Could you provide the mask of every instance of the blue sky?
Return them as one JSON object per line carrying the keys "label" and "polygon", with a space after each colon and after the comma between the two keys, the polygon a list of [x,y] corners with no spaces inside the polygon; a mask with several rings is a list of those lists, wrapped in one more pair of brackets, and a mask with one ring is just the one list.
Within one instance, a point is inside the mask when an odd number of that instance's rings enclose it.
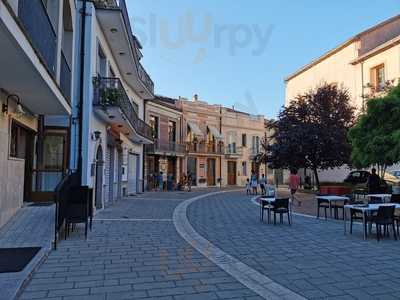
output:
{"label": "blue sky", "polygon": [[181,96],[191,98],[196,92],[201,99],[211,103],[220,103],[253,113],[259,113],[271,118],[276,116],[284,101],[284,77],[359,32],[377,23],[400,13],[400,0],[340,0],[332,1],[310,0],[198,0],[126,0],[134,29],[142,43],[144,57],[142,62],[154,81],[157,94],[173,97]]}

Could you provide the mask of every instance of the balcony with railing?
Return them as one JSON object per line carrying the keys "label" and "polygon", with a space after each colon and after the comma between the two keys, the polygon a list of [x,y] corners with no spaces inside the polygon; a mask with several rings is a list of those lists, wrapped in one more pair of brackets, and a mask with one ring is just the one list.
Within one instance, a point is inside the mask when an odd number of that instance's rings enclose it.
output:
{"label": "balcony with railing", "polygon": [[241,156],[242,156],[243,152],[243,148],[241,147],[237,147],[235,143],[233,143],[228,145],[225,148],[225,156],[228,158],[237,158]]}
{"label": "balcony with railing", "polygon": [[[138,45],[134,37],[131,26],[127,8],[125,0],[93,0],[95,7],[100,10],[105,10],[109,12],[119,12],[122,16],[123,24],[119,24],[119,26],[123,27],[127,34],[128,40],[126,41],[127,45],[126,47],[130,48],[130,50],[135,58],[135,61],[129,63],[134,63],[137,74],[140,81],[146,88],[151,95],[154,96],[154,83],[140,62],[140,57],[138,57],[137,50]],[[110,37],[113,33],[109,31],[117,32],[115,34],[119,33],[118,27],[116,23],[121,19],[121,15],[116,18],[115,19],[115,24],[113,24],[114,21],[110,21],[110,14],[101,14],[100,12],[99,19],[100,23],[104,21],[103,31],[105,31],[106,39],[110,34]],[[125,59],[129,59],[129,56],[120,57],[119,53],[122,51],[121,47],[118,47],[113,50],[116,54],[115,56],[116,60],[121,59],[121,67],[122,65],[126,66],[126,61],[122,61]],[[114,35],[111,39],[118,39],[121,43],[122,39]],[[112,28],[107,28],[111,24],[116,25]],[[114,44],[110,43],[111,48],[113,48]],[[104,30],[109,29],[111,30]]]}
{"label": "balcony with railing", "polygon": [[57,36],[42,0],[19,0],[18,5],[18,17],[23,28],[33,46],[45,64],[50,73],[54,76],[56,71]]}
{"label": "balcony with railing", "polygon": [[94,80],[94,93],[93,104],[100,116],[109,123],[113,125],[117,131],[120,131],[127,135],[126,131],[134,131],[129,136],[136,142],[143,142],[143,138],[151,142],[152,142],[152,130],[150,126],[140,119],[134,105],[129,98],[119,78],[106,78],[96,77]]}
{"label": "balcony with railing", "polygon": [[175,155],[182,155],[186,152],[186,148],[184,144],[180,143],[165,141],[156,140],[155,139],[154,144],[146,145],[146,152],[149,154],[156,154]]}
{"label": "balcony with railing", "polygon": [[186,145],[186,149],[188,153],[197,154],[203,154],[218,155],[222,155],[224,151],[223,150],[223,145],[218,143],[202,143],[188,142]]}

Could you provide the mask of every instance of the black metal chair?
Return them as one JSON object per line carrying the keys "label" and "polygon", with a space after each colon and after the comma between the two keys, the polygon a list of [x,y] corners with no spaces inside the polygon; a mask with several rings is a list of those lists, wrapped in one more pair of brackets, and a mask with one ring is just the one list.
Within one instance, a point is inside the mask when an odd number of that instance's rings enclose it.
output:
{"label": "black metal chair", "polygon": [[393,227],[392,228],[395,240],[397,240],[397,236],[395,226],[395,221],[394,216],[395,208],[394,204],[389,206],[380,206],[378,210],[378,213],[374,216],[373,217],[373,221],[376,225],[377,241],[380,241],[380,239],[382,235],[382,225],[384,229],[384,235],[389,235],[389,226]]}
{"label": "black metal chair", "polygon": [[[350,223],[350,233],[352,233],[353,225],[354,220],[363,222],[363,213],[358,210],[350,209],[350,218],[351,216]],[[366,204],[362,201],[358,200],[356,201],[352,201],[351,204],[354,205],[361,205]],[[367,232],[367,221],[365,225],[364,231]],[[368,215],[364,217],[366,217],[368,222]]]}
{"label": "black metal chair", "polygon": [[334,210],[334,215],[335,219],[339,219],[339,210],[342,210],[342,220],[344,220],[345,214],[344,210],[344,206],[350,202],[354,201],[353,195],[345,195],[343,196],[349,198],[349,200],[344,200],[341,202],[334,202],[333,208]]}
{"label": "black metal chair", "polygon": [[372,196],[371,198],[370,196],[368,203],[371,204],[380,204],[384,203],[384,200],[382,198],[378,197],[377,197]]}
{"label": "black metal chair", "polygon": [[[329,209],[330,208],[329,201],[327,200],[317,198],[317,218],[321,217],[320,216],[320,209],[324,207],[325,219],[327,219],[327,209]],[[328,195],[318,194],[316,195],[319,196],[326,196]]]}
{"label": "black metal chair", "polygon": [[289,198],[277,198],[274,203],[273,206],[272,211],[274,215],[274,225],[276,225],[276,215],[279,214],[280,218],[280,222],[282,225],[283,221],[283,214],[287,214],[288,218],[288,222],[290,226],[291,224],[290,212],[289,205]]}
{"label": "black metal chair", "polygon": [[[271,211],[272,210],[274,206],[267,201],[262,198],[259,198],[260,208],[260,221],[263,222],[264,220],[265,211],[269,212],[268,213],[268,223],[270,223],[270,219]],[[264,197],[264,198],[268,198],[268,197]],[[274,198],[272,197],[270,197],[270,198]]]}
{"label": "black metal chair", "polygon": [[[400,204],[400,194],[393,194],[392,193],[390,202],[394,204]],[[396,210],[395,212],[394,219],[395,219],[397,227],[397,234],[400,235],[400,214],[396,214]]]}

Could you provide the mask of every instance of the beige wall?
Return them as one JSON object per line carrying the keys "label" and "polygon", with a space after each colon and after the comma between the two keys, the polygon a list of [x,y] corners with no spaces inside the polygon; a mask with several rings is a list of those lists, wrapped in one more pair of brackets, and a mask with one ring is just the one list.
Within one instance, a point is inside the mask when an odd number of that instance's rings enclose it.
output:
{"label": "beige wall", "polygon": [[[22,159],[11,158],[9,155],[10,129],[11,120],[14,119],[25,126],[35,131],[37,130],[37,119],[28,115],[21,117],[14,114],[15,110],[15,104],[10,101],[9,104],[9,115],[0,114],[0,179],[0,227],[6,223],[17,211],[22,206],[23,202],[24,176],[24,169],[25,161]],[[0,92],[0,107],[6,100],[6,96]]]}
{"label": "beige wall", "polygon": [[357,58],[359,45],[358,42],[353,42],[334,54],[291,79],[286,82],[286,91],[285,104],[288,105],[290,101],[294,99],[298,94],[302,94],[324,82],[331,83],[337,83],[338,85],[342,85],[349,90],[355,106],[359,108],[361,107],[362,103],[361,77],[360,66],[354,66],[349,63]]}
{"label": "beige wall", "polygon": [[[364,86],[371,82],[370,77],[370,70],[375,67],[379,65],[384,64],[385,68],[385,80],[395,80],[400,78],[400,45],[398,45],[377,54],[358,64],[357,67],[361,69],[361,65],[363,65]],[[366,88],[364,93],[368,94],[370,89]]]}

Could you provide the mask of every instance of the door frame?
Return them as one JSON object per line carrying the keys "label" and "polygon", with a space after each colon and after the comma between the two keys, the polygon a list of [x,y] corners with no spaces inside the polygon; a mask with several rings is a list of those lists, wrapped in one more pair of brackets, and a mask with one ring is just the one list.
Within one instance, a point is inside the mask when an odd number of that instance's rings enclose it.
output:
{"label": "door frame", "polygon": [[[207,158],[207,186],[216,186],[216,159],[214,158]],[[213,173],[211,175],[210,172],[211,168],[213,171]],[[213,166],[212,167],[212,168],[209,167]],[[212,177],[209,176],[212,175]]]}
{"label": "door frame", "polygon": [[[227,164],[227,168],[228,180],[227,184],[232,186],[237,185],[237,175],[236,177],[237,171],[237,162],[235,161],[228,161]],[[233,172],[230,172],[230,166],[234,166],[233,168]],[[231,182],[231,177],[233,180],[234,183]],[[231,176],[232,174],[232,177]]]}

